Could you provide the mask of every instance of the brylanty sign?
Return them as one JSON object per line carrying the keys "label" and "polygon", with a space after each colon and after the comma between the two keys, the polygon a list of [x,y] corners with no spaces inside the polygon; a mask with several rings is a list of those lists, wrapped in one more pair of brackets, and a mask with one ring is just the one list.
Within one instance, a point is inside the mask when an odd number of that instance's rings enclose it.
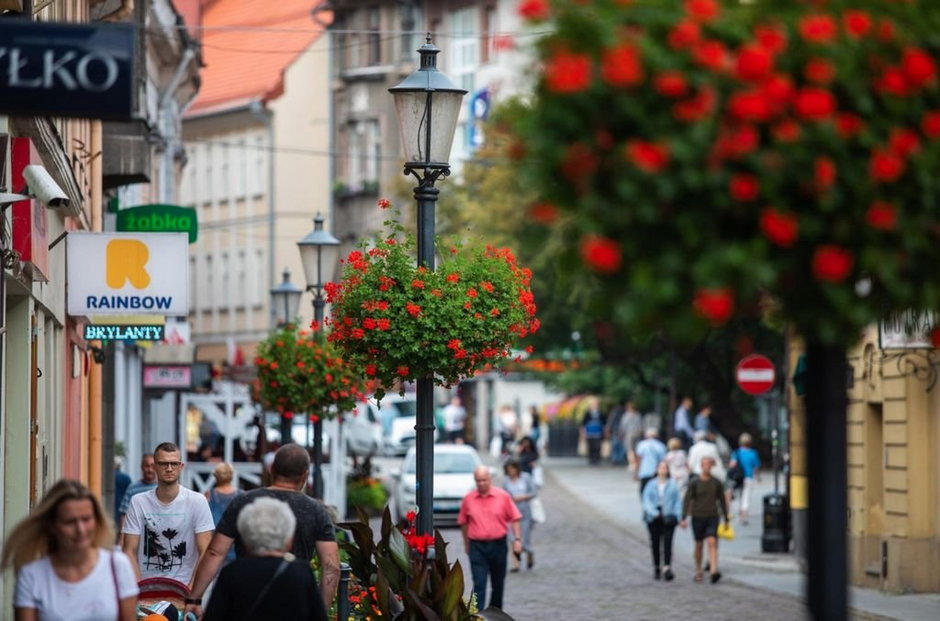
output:
{"label": "brylanty sign", "polygon": [[100,340],[104,341],[113,340],[158,341],[162,340],[164,335],[164,326],[160,325],[84,325],[84,340]]}
{"label": "brylanty sign", "polygon": [[29,21],[18,19],[2,19],[0,23],[0,113],[95,118],[114,120],[130,120],[133,112],[134,59],[136,34],[132,24],[71,24]]}
{"label": "brylanty sign", "polygon": [[72,232],[67,237],[68,310],[70,315],[120,315],[132,310],[134,314],[149,315],[186,315],[188,311],[188,239],[186,233],[138,234]]}

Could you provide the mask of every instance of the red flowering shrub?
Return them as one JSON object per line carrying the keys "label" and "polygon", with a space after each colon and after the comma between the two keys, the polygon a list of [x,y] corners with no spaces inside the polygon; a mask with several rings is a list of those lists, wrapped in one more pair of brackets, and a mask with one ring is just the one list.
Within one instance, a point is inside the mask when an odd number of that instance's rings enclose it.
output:
{"label": "red flowering shrub", "polygon": [[299,331],[296,325],[288,324],[277,329],[258,345],[254,362],[258,376],[255,388],[255,399],[266,409],[278,412],[283,415],[297,415],[306,414],[331,418],[341,412],[351,410],[364,391],[361,368],[352,366],[333,345],[317,337],[316,333],[309,331]]}
{"label": "red flowering shrub", "polygon": [[379,383],[378,395],[401,382],[432,376],[439,385],[450,385],[489,365],[495,365],[510,356],[510,347],[539,327],[533,295],[530,288],[531,272],[517,265],[514,255],[508,249],[489,246],[477,248],[452,247],[433,272],[415,265],[416,240],[395,221],[385,221],[389,234],[355,250],[345,258],[342,281],[326,285],[327,300],[332,306],[329,340],[364,369],[366,377]]}
{"label": "red flowering shrub", "polygon": [[851,342],[863,326],[897,310],[940,310],[940,284],[931,271],[940,259],[940,111],[939,40],[931,34],[940,12],[925,1],[847,0],[764,0],[747,4],[736,0],[665,0],[646,2],[556,0],[540,4],[539,19],[551,19],[550,33],[536,43],[543,68],[527,110],[513,121],[517,144],[526,145],[516,161],[540,194],[535,204],[554,206],[548,218],[544,206],[532,211],[532,224],[553,229],[553,244],[580,289],[592,284],[591,308],[633,331],[666,328],[673,339],[692,339],[738,314],[758,312],[768,292],[804,336],[831,344]]}

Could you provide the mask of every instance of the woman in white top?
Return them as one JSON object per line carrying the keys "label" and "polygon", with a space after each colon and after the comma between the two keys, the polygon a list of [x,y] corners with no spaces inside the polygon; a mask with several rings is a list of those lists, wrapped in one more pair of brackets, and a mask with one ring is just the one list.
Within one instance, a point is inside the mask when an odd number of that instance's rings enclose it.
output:
{"label": "woman in white top", "polygon": [[0,559],[0,568],[13,567],[16,572],[16,586],[13,604],[15,621],[57,620],[81,621],[100,621],[105,620],[132,621],[136,619],[137,585],[130,561],[122,552],[110,550],[114,535],[110,524],[97,498],[80,482],[66,479],[58,482],[47,492],[37,507],[13,529],[6,541]]}

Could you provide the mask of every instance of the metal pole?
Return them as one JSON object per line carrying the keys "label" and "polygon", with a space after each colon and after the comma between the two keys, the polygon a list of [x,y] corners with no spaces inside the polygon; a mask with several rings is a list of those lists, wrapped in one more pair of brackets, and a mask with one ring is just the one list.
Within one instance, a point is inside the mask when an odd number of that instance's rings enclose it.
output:
{"label": "metal pole", "polygon": [[[419,534],[433,534],[433,446],[434,442],[433,377],[426,377],[416,380],[416,406],[417,410],[416,423],[416,496],[418,511],[416,526]],[[433,186],[435,175],[425,170],[425,176],[414,190],[414,195],[418,205],[417,226],[417,264],[433,271],[435,267],[434,249],[435,222],[434,217],[435,205],[440,191]]]}
{"label": "metal pole", "polygon": [[348,585],[350,577],[351,566],[344,562],[340,564],[340,572],[341,572],[337,596],[337,621],[346,621],[349,616],[349,611],[350,605],[348,595]]}
{"label": "metal pole", "polygon": [[[318,499],[322,499],[324,490],[322,472],[322,412],[317,412],[317,419],[314,425],[314,444],[313,448],[314,482],[313,496]],[[314,291],[313,305],[314,313],[314,319],[318,326],[322,324],[325,303],[320,290],[317,287]],[[317,331],[317,339],[323,339],[322,329]]]}
{"label": "metal pole", "polygon": [[806,419],[814,424],[806,430],[807,461],[809,484],[809,503],[807,517],[807,552],[809,568],[808,583],[808,602],[812,617],[817,620],[842,621],[847,620],[847,436],[846,425],[848,365],[844,348],[816,343],[807,346],[806,401]]}
{"label": "metal pole", "polygon": [[774,495],[779,495],[779,425],[780,393],[775,389],[770,399],[772,432],[771,430],[772,448],[772,461],[774,488]]}

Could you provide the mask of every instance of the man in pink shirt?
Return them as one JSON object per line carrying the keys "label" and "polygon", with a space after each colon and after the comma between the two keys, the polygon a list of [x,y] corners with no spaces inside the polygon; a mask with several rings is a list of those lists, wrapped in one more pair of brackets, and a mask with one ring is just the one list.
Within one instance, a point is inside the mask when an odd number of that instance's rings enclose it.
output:
{"label": "man in pink shirt", "polygon": [[520,521],[522,516],[509,494],[503,489],[492,486],[492,474],[487,466],[479,466],[474,473],[476,488],[463,498],[458,517],[466,552],[470,560],[474,591],[478,609],[483,611],[488,575],[492,585],[490,606],[501,609],[507,565],[507,547],[506,538],[510,525],[514,533],[513,554],[520,555],[522,550]]}

